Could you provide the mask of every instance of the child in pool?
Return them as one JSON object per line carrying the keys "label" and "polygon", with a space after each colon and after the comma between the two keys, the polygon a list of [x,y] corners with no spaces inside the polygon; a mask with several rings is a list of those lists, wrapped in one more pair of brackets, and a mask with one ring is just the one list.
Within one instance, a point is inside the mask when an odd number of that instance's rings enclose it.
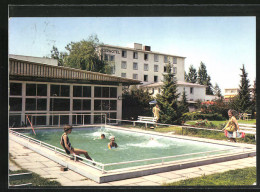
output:
{"label": "child in pool", "polygon": [[65,125],[64,128],[64,133],[62,134],[60,143],[65,150],[65,151],[68,155],[70,154],[77,155],[84,154],[84,155],[87,159],[92,160],[92,158],[88,155],[87,151],[79,149],[74,148],[72,147],[68,137],[68,133],[69,134],[71,133],[73,128],[69,125]]}
{"label": "child in pool", "polygon": [[116,142],[115,144],[115,138],[116,137],[112,136],[110,138],[110,143],[108,143],[108,148],[110,149],[119,147],[118,146]]}

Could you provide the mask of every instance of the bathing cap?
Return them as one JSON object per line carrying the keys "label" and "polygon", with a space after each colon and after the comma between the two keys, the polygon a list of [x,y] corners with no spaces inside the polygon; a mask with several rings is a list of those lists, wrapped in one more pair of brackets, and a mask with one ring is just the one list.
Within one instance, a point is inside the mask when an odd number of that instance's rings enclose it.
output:
{"label": "bathing cap", "polygon": [[114,136],[110,136],[109,138],[110,140],[114,140],[116,138]]}

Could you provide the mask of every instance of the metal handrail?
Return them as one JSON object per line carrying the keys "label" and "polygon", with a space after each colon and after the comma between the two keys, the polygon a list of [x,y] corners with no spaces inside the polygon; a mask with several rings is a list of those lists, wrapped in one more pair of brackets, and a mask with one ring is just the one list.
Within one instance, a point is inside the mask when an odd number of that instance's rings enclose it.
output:
{"label": "metal handrail", "polygon": [[126,164],[140,162],[148,161],[159,160],[170,159],[180,157],[182,157],[194,155],[206,154],[211,153],[224,151],[228,151],[232,149],[231,148],[229,149],[218,150],[203,152],[193,153],[180,155],[170,156],[165,157],[153,158],[140,160],[130,161],[115,163],[103,164],[106,166],[117,165],[122,164]]}
{"label": "metal handrail", "polygon": [[[154,158],[140,160],[130,161],[121,162],[104,164],[97,162],[92,161],[80,156],[76,155],[74,155],[74,159],[75,161],[76,157],[79,157],[87,161],[88,162],[95,163],[101,167],[102,168],[94,167],[102,171],[102,173],[107,172],[109,172],[105,170],[105,167],[115,165],[127,164],[139,162],[152,161],[157,160],[161,160],[163,165],[165,159],[170,159],[180,157],[182,157],[194,155],[207,154],[217,152],[228,151],[232,149],[230,148],[228,149],[216,150],[212,151],[202,152],[187,154],[171,156]],[[32,141],[41,145],[41,146],[45,145],[46,146],[50,146],[46,148],[51,148],[49,149],[53,150],[53,147],[55,152],[58,150],[63,152],[62,154],[66,155],[67,156],[64,152],[65,151],[59,148],[38,140],[22,134],[12,130],[11,131],[11,127],[9,131],[21,137],[24,137],[30,141]],[[243,151],[245,150],[244,147],[242,147]],[[82,163],[89,165],[87,163],[83,162]]]}
{"label": "metal handrail", "polygon": [[[52,145],[36,139],[30,137],[20,133],[12,130],[10,129],[9,131],[14,134],[24,138],[30,141],[28,142],[32,142],[31,141],[35,143],[40,145],[41,146],[45,147],[54,151],[57,152],[57,150],[64,152],[60,154],[63,154],[68,157],[70,157],[69,155],[65,154],[63,149],[57,147]],[[75,161],[76,157],[83,159],[91,163],[96,163],[94,164],[101,166],[101,168],[104,164],[98,162],[92,161],[83,157],[76,155],[73,154],[74,158]],[[87,163],[83,162],[81,163],[85,163],[85,164]]]}

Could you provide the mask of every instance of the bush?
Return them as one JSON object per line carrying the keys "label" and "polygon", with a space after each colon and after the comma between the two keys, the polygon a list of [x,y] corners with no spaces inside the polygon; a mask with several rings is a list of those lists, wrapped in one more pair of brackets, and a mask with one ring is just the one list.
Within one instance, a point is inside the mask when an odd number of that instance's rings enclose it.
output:
{"label": "bush", "polygon": [[184,113],[183,115],[183,119],[185,119],[185,121],[198,119],[217,120],[227,120],[220,114],[216,113],[210,114],[206,114],[198,112],[187,112],[189,113]]}

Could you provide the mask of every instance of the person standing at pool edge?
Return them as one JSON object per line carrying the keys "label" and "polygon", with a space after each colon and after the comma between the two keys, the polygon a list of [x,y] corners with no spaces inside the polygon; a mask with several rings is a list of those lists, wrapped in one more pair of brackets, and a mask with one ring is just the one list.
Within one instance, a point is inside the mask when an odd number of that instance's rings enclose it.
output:
{"label": "person standing at pool edge", "polygon": [[116,137],[112,136],[110,138],[110,143],[108,143],[108,148],[110,149],[119,147],[118,146],[116,142],[115,144],[115,138]]}
{"label": "person standing at pool edge", "polygon": [[160,109],[157,103],[155,107],[153,107],[153,112],[155,120],[156,118],[156,123],[157,123],[159,119],[159,115]]}
{"label": "person standing at pool edge", "polygon": [[234,111],[230,109],[228,111],[229,120],[225,127],[223,129],[225,132],[225,136],[229,138],[231,142],[236,142],[236,138],[238,137],[239,138],[243,138],[244,136],[244,132],[240,133],[236,131],[239,131],[239,127],[236,117],[234,115]]}
{"label": "person standing at pool edge", "polygon": [[87,151],[75,148],[72,147],[68,137],[68,133],[69,135],[72,131],[72,126],[68,125],[66,125],[62,128],[64,128],[64,133],[62,134],[60,143],[65,150],[65,151],[68,155],[70,154],[77,155],[84,154],[87,159],[92,160],[92,158],[88,155]]}

